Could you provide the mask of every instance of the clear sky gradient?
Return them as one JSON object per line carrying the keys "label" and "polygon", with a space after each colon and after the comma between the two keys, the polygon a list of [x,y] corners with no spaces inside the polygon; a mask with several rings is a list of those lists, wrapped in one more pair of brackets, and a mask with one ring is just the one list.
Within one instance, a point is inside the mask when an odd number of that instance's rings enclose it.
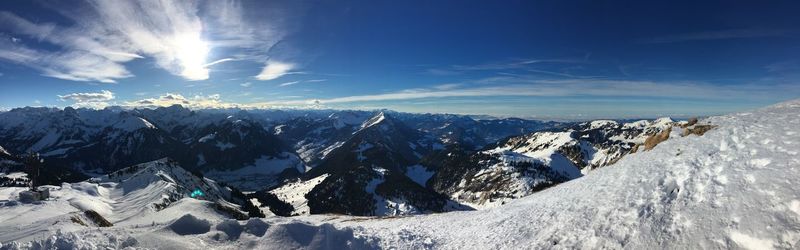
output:
{"label": "clear sky gradient", "polygon": [[101,108],[110,105],[138,107],[180,104],[195,108],[224,107],[267,108],[273,107],[359,109],[387,108],[401,111],[573,119],[708,115],[749,109],[800,97],[800,4],[795,1],[616,1],[170,1],[30,1],[0,1],[0,108],[31,106],[68,106]]}

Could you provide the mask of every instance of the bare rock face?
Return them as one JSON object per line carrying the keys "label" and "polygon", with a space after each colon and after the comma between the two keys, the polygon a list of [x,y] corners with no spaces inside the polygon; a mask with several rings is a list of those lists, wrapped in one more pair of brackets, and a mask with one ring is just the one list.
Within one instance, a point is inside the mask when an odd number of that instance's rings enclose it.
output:
{"label": "bare rock face", "polygon": [[645,151],[650,150],[656,146],[658,144],[669,139],[669,135],[671,132],[671,127],[655,135],[648,137],[645,141],[644,145],[644,149]]}
{"label": "bare rock face", "polygon": [[114,225],[98,213],[92,210],[86,210],[85,212],[84,210],[84,215],[92,221],[96,225],[99,227],[109,227]]}
{"label": "bare rock face", "polygon": [[698,118],[694,117],[687,119],[687,123],[681,126],[683,128],[689,127],[694,125],[697,124],[698,120]]}
{"label": "bare rock face", "polygon": [[695,126],[685,128],[682,133],[681,136],[687,136],[693,134],[700,136],[704,135],[707,132],[717,127],[716,125],[693,125]]}

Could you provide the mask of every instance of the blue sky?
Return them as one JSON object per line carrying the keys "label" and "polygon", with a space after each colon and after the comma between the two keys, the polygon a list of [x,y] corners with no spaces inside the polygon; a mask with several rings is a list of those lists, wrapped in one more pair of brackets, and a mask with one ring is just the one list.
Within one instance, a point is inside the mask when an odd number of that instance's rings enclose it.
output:
{"label": "blue sky", "polygon": [[402,111],[572,119],[707,115],[748,109],[800,97],[800,3],[775,1],[731,4],[727,1],[484,1],[104,1],[11,1],[0,1],[0,107],[41,106],[102,107],[112,105],[143,107],[178,104],[196,108],[219,107],[269,108],[274,107],[360,109],[387,108]]}

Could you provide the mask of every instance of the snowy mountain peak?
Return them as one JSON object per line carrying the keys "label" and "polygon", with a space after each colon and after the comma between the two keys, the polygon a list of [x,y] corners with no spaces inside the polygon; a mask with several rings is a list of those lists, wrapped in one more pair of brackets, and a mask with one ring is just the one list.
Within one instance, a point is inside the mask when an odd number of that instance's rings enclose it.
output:
{"label": "snowy mountain peak", "polygon": [[121,119],[112,126],[113,128],[121,130],[128,132],[132,132],[141,129],[156,129],[156,127],[151,123],[143,118],[131,115],[124,115]]}
{"label": "snowy mountain peak", "polygon": [[652,122],[651,126],[664,127],[668,126],[674,123],[675,123],[675,121],[669,117],[662,117],[657,119]]}
{"label": "snowy mountain peak", "polygon": [[618,122],[611,120],[594,120],[596,121],[592,121],[589,123],[590,129],[596,129],[605,127],[616,126],[618,125]]}
{"label": "snowy mountain peak", "polygon": [[167,158],[161,159],[128,167],[98,178],[94,178],[90,181],[99,183],[110,182],[117,183],[117,187],[121,187],[127,190],[137,190],[146,188],[151,185],[162,183],[167,185],[160,185],[162,190],[158,192],[169,192],[172,196],[177,195],[181,197],[189,197],[191,192],[195,190],[201,190],[207,199],[214,200],[222,198],[228,192],[211,180],[196,175],[182,168],[177,162]]}
{"label": "snowy mountain peak", "polygon": [[361,129],[363,129],[374,126],[382,122],[386,119],[386,116],[384,112],[381,112],[366,121],[361,125]]}

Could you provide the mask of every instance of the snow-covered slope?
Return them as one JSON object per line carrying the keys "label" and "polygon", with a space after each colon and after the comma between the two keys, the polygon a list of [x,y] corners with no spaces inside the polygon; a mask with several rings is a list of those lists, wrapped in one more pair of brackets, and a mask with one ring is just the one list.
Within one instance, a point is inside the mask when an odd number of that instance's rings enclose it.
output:
{"label": "snow-covered slope", "polygon": [[621,123],[609,120],[599,120],[577,124],[563,129],[538,132],[507,138],[478,152],[470,152],[463,150],[461,146],[449,147],[445,151],[430,155],[422,162],[424,166],[436,172],[428,183],[429,187],[458,201],[476,208],[494,207],[541,190],[556,184],[580,177],[594,169],[612,164],[628,154],[637,152],[646,139],[666,130],[672,131],[673,137],[680,137],[680,127],[687,122],[675,122],[668,118],[662,118],[653,121],[645,120],[628,123]]}
{"label": "snow-covered slope", "polygon": [[[238,206],[228,202],[231,198],[231,191],[208,179],[196,176],[178,166],[176,162],[166,159],[162,159],[129,167],[107,175],[76,183],[65,183],[60,186],[47,186],[51,193],[51,200],[33,203],[23,203],[16,201],[19,194],[25,188],[0,188],[0,241],[33,239],[39,233],[53,233],[57,229],[69,231],[82,229],[81,223],[91,225],[90,219],[84,217],[83,213],[92,210],[115,225],[136,225],[168,221],[170,217],[165,215],[181,211],[178,207],[183,207],[211,217],[225,218],[224,213],[215,212],[214,208],[217,204],[237,210]],[[202,190],[203,196],[196,199],[185,199],[193,190]],[[65,226],[51,227],[61,222]]]}
{"label": "snow-covered slope", "polygon": [[[83,206],[94,205],[101,212],[108,203],[102,201],[113,193],[101,185],[69,184],[54,192],[57,199],[38,204],[16,204],[10,199],[18,188],[0,188],[0,248],[88,248],[121,248],[130,247],[192,249],[275,249],[279,248],[340,249],[390,248],[395,249],[718,249],[798,249],[800,245],[800,153],[797,146],[800,139],[800,99],[751,112],[709,118],[700,122],[720,126],[702,136],[691,135],[666,140],[651,150],[629,155],[612,165],[589,172],[584,176],[495,208],[483,210],[388,218],[320,215],[233,221],[208,208],[207,202],[185,198],[160,211],[143,215],[137,223],[120,223],[108,228],[84,227],[70,221],[63,215]],[[101,202],[72,206],[71,197],[94,197]],[[81,204],[79,198],[72,203]]]}
{"label": "snow-covered slope", "polygon": [[652,150],[631,155],[610,166],[593,171],[585,176],[493,209],[410,217],[399,219],[377,219],[354,222],[343,220],[337,224],[357,228],[357,234],[379,239],[383,247],[469,249],[505,248],[564,249],[574,248],[679,249],[706,249],[729,248],[752,249],[796,249],[800,247],[800,152],[800,101],[791,101],[752,112],[710,118],[704,121],[720,126],[701,137],[693,135],[667,140]]}

